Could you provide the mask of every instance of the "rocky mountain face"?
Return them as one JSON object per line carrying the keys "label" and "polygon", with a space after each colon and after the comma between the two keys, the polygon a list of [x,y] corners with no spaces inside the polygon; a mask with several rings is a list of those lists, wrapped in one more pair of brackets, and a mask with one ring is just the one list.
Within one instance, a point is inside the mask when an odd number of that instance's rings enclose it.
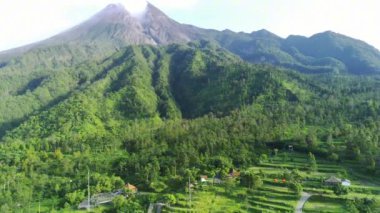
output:
{"label": "rocky mountain face", "polygon": [[31,54],[39,59],[28,63],[29,68],[33,64],[36,69],[43,64],[59,66],[75,65],[89,59],[101,59],[129,45],[143,44],[156,45],[165,45],[173,43],[184,43],[196,40],[208,40],[228,50],[249,62],[271,64],[297,70],[306,73],[332,73],[371,74],[380,73],[380,52],[366,43],[337,33],[327,32],[317,34],[309,38],[301,36],[290,36],[284,39],[266,30],[261,30],[250,33],[236,33],[228,30],[220,31],[203,29],[193,26],[179,23],[170,18],[152,4],[148,4],[144,13],[139,16],[133,16],[122,4],[111,4],[88,20],[62,33],[44,41],[0,53],[0,64],[4,67],[9,64],[10,60],[16,58],[22,63],[26,55]]}
{"label": "rocky mountain face", "polygon": [[89,43],[103,41],[112,41],[121,45],[136,44],[140,44],[163,45],[173,43],[182,43],[201,38],[200,37],[197,28],[180,24],[171,19],[158,9],[152,5],[148,4],[145,12],[139,16],[132,15],[122,4],[111,4],[87,21],[61,34],[49,39],[49,42],[57,44],[58,43],[82,42]]}

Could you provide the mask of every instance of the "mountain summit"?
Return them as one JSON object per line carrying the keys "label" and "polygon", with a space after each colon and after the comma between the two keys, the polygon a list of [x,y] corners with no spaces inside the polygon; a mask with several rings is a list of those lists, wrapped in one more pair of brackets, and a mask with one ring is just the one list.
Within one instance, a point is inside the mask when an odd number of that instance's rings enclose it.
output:
{"label": "mountain summit", "polygon": [[79,42],[88,44],[97,43],[111,42],[115,44],[120,44],[121,46],[133,44],[143,44],[160,45],[174,43],[182,43],[200,38],[194,33],[195,27],[180,24],[170,18],[152,4],[148,3],[145,12],[137,16],[132,14],[121,4],[111,4],[88,20],[73,28],[48,40],[53,44],[62,43]]}
{"label": "mountain summit", "polygon": [[334,73],[367,74],[380,73],[380,51],[362,41],[329,31],[317,34],[309,38],[301,36],[290,36],[284,39],[264,29],[250,33],[237,33],[227,30],[221,31],[204,29],[176,22],[150,3],[146,4],[145,12],[137,15],[130,12],[121,4],[111,4],[86,21],[68,30],[49,39],[31,45],[0,53],[0,64],[7,65],[8,61],[17,56],[21,57],[25,53],[36,55],[38,59],[28,63],[34,64],[36,68],[42,64],[53,64],[57,66],[64,65],[64,66],[77,64],[89,59],[96,59],[100,60],[129,45],[135,45],[146,44],[155,46],[176,43],[185,43],[196,40],[207,40],[213,42],[237,55],[243,59],[252,63],[263,63],[290,68],[306,73]]}

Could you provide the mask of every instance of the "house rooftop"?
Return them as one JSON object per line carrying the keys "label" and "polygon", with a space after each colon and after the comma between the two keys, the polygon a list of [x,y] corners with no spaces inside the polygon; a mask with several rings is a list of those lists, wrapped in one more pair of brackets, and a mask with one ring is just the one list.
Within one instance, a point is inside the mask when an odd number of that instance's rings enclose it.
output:
{"label": "house rooftop", "polygon": [[131,184],[127,183],[125,186],[125,188],[133,192],[137,192],[138,188],[135,186]]}
{"label": "house rooftop", "polygon": [[331,177],[325,180],[325,182],[330,183],[340,183],[343,181],[341,179],[334,176],[331,176]]}

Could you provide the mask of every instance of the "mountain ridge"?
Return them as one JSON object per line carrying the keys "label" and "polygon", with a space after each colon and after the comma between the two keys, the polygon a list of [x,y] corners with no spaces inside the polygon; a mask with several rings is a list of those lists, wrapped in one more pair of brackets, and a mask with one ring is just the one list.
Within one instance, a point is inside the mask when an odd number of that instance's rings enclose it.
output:
{"label": "mountain ridge", "polygon": [[[320,187],[326,206],[342,203],[342,212],[350,211],[346,206],[376,202],[378,193],[380,152],[380,76],[348,75],[350,65],[346,56],[347,46],[353,45],[353,52],[368,48],[355,45],[338,35],[320,35],[323,42],[331,42],[331,50],[320,49],[319,55],[309,56],[310,38],[294,36],[291,44],[266,30],[249,33],[208,30],[177,23],[153,8],[145,23],[132,17],[126,10],[117,6],[104,9],[99,16],[44,43],[8,60],[0,57],[0,185],[4,186],[0,192],[0,212],[10,212],[14,209],[24,212],[38,211],[53,212],[76,212],[89,198],[93,212],[146,212],[151,203],[170,203],[171,208],[162,211],[174,210],[208,212],[202,207],[208,205],[212,211],[231,212],[246,212],[267,210],[292,212],[297,199],[300,191]],[[322,180],[333,174],[354,180],[353,195],[363,197],[362,201],[349,196],[340,197],[335,190],[326,187]],[[115,198],[110,205],[96,206],[103,198],[124,191],[126,184],[134,184],[140,192],[138,196],[131,195],[128,190]],[[195,184],[204,175],[218,178],[220,184]],[[189,183],[194,183],[195,201],[188,205],[187,199]],[[236,181],[231,177],[231,173],[241,175]],[[379,212],[375,208],[366,206],[369,212]],[[354,205],[353,212],[365,212]],[[256,209],[258,202],[269,200],[261,205]],[[287,180],[277,183],[269,180]],[[210,202],[210,196],[219,200]],[[198,200],[207,200],[200,205]],[[161,19],[152,20],[159,15]]]}
{"label": "mountain ridge", "polygon": [[[87,20],[63,32],[48,39],[22,47],[0,52],[0,63],[4,64],[14,57],[19,57],[36,49],[68,47],[73,52],[80,54],[84,59],[104,57],[126,46],[139,44],[164,45],[175,43],[184,43],[199,40],[207,40],[215,42],[243,59],[253,63],[266,63],[293,69],[307,73],[337,73],[360,74],[375,74],[380,73],[380,52],[374,47],[362,41],[340,34],[329,31],[315,34],[309,37],[291,35],[286,38],[282,38],[265,29],[246,33],[241,32],[237,33],[229,30],[220,31],[209,29],[203,29],[195,26],[179,23],[169,17],[153,5],[148,3],[146,11],[138,17],[134,16],[123,6],[119,4],[111,4]],[[67,65],[67,60],[61,62]]]}

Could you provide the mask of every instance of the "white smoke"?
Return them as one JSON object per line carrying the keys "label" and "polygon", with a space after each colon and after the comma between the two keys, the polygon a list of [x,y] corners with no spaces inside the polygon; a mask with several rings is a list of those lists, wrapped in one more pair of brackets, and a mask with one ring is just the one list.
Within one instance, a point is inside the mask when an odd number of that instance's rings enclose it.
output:
{"label": "white smoke", "polygon": [[143,16],[146,10],[148,3],[146,0],[121,0],[120,5],[121,3],[130,14],[136,17],[138,17]]}

